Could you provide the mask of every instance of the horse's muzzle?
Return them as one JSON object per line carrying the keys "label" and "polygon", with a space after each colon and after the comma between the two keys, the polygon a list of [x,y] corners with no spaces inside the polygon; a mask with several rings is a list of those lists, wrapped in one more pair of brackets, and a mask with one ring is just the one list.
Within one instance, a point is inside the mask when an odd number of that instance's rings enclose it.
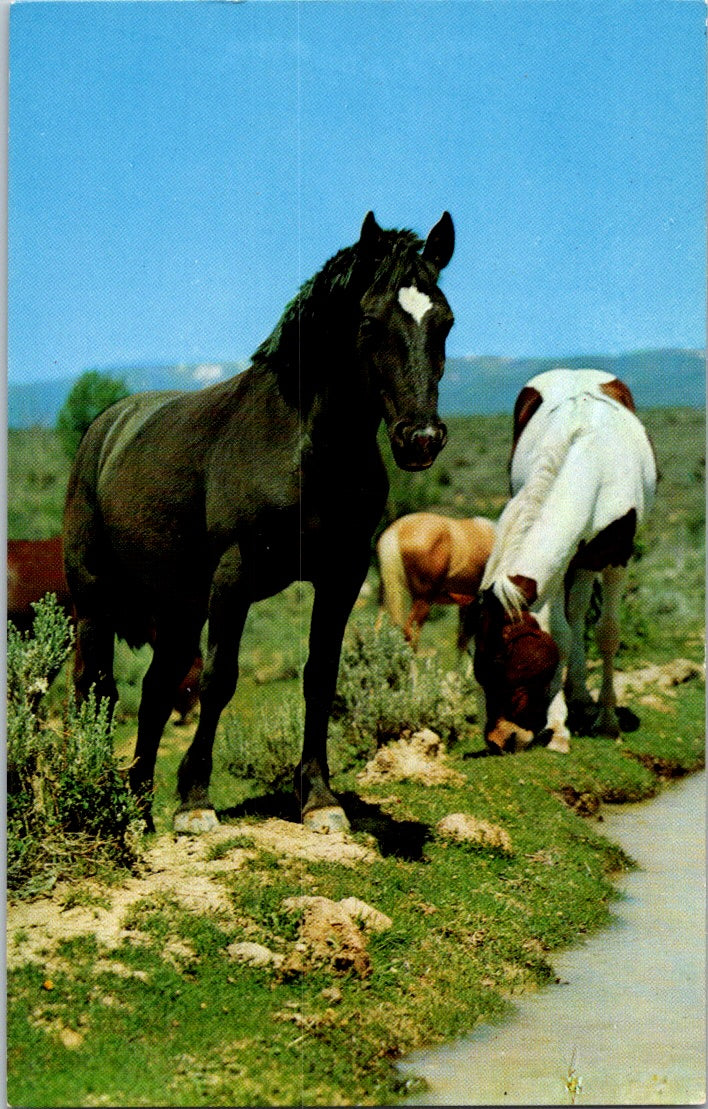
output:
{"label": "horse's muzzle", "polygon": [[439,421],[421,427],[412,425],[404,421],[399,421],[388,431],[395,463],[401,468],[408,471],[426,470],[433,463],[447,441],[447,427]]}

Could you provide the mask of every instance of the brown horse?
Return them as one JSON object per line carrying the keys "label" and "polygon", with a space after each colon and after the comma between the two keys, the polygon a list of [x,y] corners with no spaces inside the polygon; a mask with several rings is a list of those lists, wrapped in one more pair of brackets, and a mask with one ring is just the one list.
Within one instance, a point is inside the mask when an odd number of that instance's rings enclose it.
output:
{"label": "brown horse", "polygon": [[393,623],[402,628],[406,639],[416,648],[421,628],[427,619],[434,604],[454,604],[460,607],[459,649],[465,649],[473,631],[464,617],[465,609],[474,602],[477,596],[487,560],[494,544],[495,526],[487,518],[455,519],[431,513],[414,513],[399,518],[382,533],[377,546],[381,578],[383,603]]}
{"label": "brown horse", "polygon": [[[62,536],[55,536],[47,539],[29,540],[7,540],[7,617],[21,633],[32,633],[35,614],[33,605],[48,593],[54,593],[60,606],[73,621],[75,613],[64,570]],[[204,665],[201,656],[197,654],[188,673],[180,684],[174,699],[174,707],[179,715],[178,724],[184,724],[188,715],[198,702],[200,676]]]}
{"label": "brown horse", "polygon": [[7,617],[22,633],[31,631],[35,615],[32,605],[49,592],[56,594],[58,603],[70,617],[73,613],[73,605],[64,573],[61,535],[47,539],[31,540],[7,540]]}

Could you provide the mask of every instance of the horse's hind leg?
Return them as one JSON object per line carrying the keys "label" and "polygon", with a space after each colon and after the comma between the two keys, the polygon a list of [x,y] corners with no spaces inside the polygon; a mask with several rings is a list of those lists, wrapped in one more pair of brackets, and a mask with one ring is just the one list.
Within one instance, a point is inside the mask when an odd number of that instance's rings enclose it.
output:
{"label": "horse's hind leg", "polygon": [[421,598],[415,598],[404,629],[404,635],[414,651],[417,650],[423,624],[426,622],[430,614],[432,606],[428,601]]}
{"label": "horse's hind leg", "polygon": [[579,569],[575,571],[567,596],[566,613],[571,633],[568,667],[565,683],[565,692],[569,715],[569,724],[574,732],[582,734],[590,734],[595,725],[597,713],[597,707],[587,688],[587,671],[585,645],[585,618],[590,604],[595,577],[595,571]]}
{"label": "horse's hind leg", "polygon": [[151,809],[155,763],[161,736],[171,713],[177,688],[192,666],[198,642],[198,631],[185,634],[185,629],[171,628],[161,628],[155,639],[152,660],[143,680],[141,700],[138,715],[138,731],[133,763],[129,775],[131,788],[138,800],[148,831],[154,831]]}
{"label": "horse's hind leg", "polygon": [[78,615],[76,629],[76,640],[74,664],[74,683],[77,695],[81,700],[85,700],[94,686],[97,699],[107,698],[112,708],[119,699],[113,673],[114,641],[114,630],[112,624],[104,617],[90,617]]}
{"label": "horse's hind leg", "polygon": [[596,628],[596,639],[602,659],[602,682],[598,701],[600,710],[594,729],[598,734],[616,737],[620,735],[621,731],[617,714],[617,704],[614,686],[614,659],[619,646],[620,638],[619,610],[625,573],[624,567],[606,567],[602,574],[603,582],[602,612]]}

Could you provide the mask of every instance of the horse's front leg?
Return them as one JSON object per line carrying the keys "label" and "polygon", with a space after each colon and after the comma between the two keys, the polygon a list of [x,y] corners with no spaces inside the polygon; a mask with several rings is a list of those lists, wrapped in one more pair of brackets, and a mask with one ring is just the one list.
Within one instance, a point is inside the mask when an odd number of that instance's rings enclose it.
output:
{"label": "horse's front leg", "polygon": [[549,690],[549,704],[546,727],[551,732],[551,738],[547,745],[548,749],[567,754],[570,749],[570,731],[567,725],[568,710],[564,690],[568,659],[571,649],[571,630],[565,615],[565,607],[562,598],[545,604],[537,614],[538,623],[554,640],[559,652],[559,663]]}
{"label": "horse's front leg", "polygon": [[295,772],[295,789],[300,801],[303,823],[310,829],[322,832],[349,830],[349,823],[343,810],[329,788],[329,772],[327,756],[327,733],[332,703],[335,694],[343,635],[352,608],[365,577],[368,565],[368,550],[335,581],[329,576],[315,583],[315,593],[310,632],[309,653],[304,672],[305,723],[302,759]]}
{"label": "horse's front leg", "polygon": [[234,695],[238,678],[238,661],[240,642],[250,602],[240,581],[242,559],[235,547],[222,558],[214,576],[209,602],[208,643],[200,687],[200,717],[193,739],[180,764],[178,771],[178,791],[181,801],[174,818],[174,831],[186,833],[198,833],[210,830],[219,823],[209,796],[209,786],[212,768],[212,754],[217,725],[222,711]]}

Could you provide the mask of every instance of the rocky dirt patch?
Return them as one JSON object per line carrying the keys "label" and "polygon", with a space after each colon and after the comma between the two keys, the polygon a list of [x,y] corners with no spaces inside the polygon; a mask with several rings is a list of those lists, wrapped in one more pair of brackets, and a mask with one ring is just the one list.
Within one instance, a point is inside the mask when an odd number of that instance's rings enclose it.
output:
{"label": "rocky dirt patch", "polygon": [[375,756],[357,776],[357,781],[364,786],[395,780],[411,780],[426,786],[464,783],[465,777],[448,765],[444,741],[430,729],[424,729],[411,735],[389,743],[380,749]]}
{"label": "rocky dirt patch", "polygon": [[[127,875],[120,887],[105,886],[93,879],[81,884],[82,904],[76,904],[76,883],[59,883],[51,895],[32,901],[20,901],[7,905],[7,965],[11,968],[27,961],[39,961],[51,968],[51,953],[60,941],[91,934],[106,949],[116,948],[126,937],[140,943],[140,934],[123,927],[127,912],[137,902],[158,896],[172,900],[191,912],[212,911],[228,919],[233,917],[231,901],[218,876],[236,871],[261,848],[283,857],[332,862],[353,866],[376,859],[375,851],[352,841],[344,832],[323,836],[283,820],[272,818],[257,824],[221,825],[203,836],[195,837],[160,835],[144,854],[138,875]],[[230,842],[239,837],[250,846],[230,846]],[[179,961],[186,954],[174,951],[166,955]],[[209,858],[216,851],[219,857]]]}

